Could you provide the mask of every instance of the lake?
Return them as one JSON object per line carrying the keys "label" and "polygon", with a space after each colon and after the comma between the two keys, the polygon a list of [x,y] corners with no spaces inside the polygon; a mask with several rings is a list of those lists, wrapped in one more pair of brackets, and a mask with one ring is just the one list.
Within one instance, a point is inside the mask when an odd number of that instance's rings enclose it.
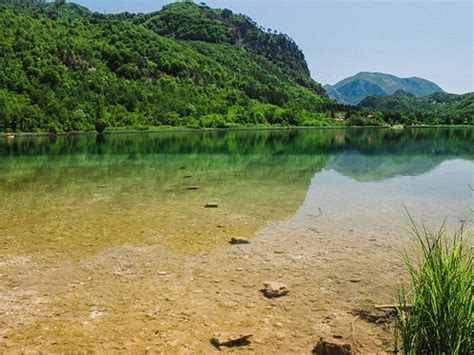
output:
{"label": "lake", "polygon": [[[474,160],[474,128],[424,128],[420,129],[259,130],[121,134],[101,136],[89,135],[27,138],[0,141],[0,224],[2,228],[0,239],[0,254],[56,254],[79,257],[122,244],[158,244],[173,251],[187,253],[207,252],[236,236],[250,238],[261,228],[271,222],[301,216],[327,214],[337,223],[354,224],[367,228],[395,221],[403,227],[407,220],[405,208],[416,217],[434,225],[441,224],[446,217],[448,222],[471,221],[472,195]],[[207,203],[218,203],[218,209],[204,208]]]}
{"label": "lake", "polygon": [[[398,129],[310,129],[172,132],[20,138],[0,141],[0,353],[18,350],[27,353],[220,353],[209,341],[215,332],[253,333],[252,343],[244,350],[259,353],[308,353],[321,337],[350,339],[356,331],[358,348],[369,354],[392,348],[392,327],[364,320],[360,315],[373,311],[373,305],[397,302],[398,287],[406,275],[401,251],[411,251],[409,216],[435,230],[445,221],[450,230],[464,226],[472,231],[474,148],[474,128]],[[264,281],[285,282],[290,292],[284,297],[269,300],[260,293]],[[232,237],[247,238],[251,244],[229,245]],[[217,204],[217,208],[205,208],[209,204]]]}

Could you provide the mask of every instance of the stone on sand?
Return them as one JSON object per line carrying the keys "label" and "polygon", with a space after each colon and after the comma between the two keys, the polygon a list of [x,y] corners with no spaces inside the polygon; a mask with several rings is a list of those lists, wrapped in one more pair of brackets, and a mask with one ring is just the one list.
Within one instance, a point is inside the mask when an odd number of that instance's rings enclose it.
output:
{"label": "stone on sand", "polygon": [[231,238],[230,243],[230,244],[234,245],[243,244],[248,244],[250,243],[247,239],[243,238],[233,238],[235,237]]}
{"label": "stone on sand", "polygon": [[283,296],[289,293],[289,291],[288,286],[284,284],[279,282],[268,281],[263,284],[265,288],[263,290],[263,294],[268,298],[274,298]]}
{"label": "stone on sand", "polygon": [[349,355],[353,354],[352,349],[350,344],[341,341],[336,339],[330,339],[321,338],[317,345],[314,348],[312,352],[313,354],[322,355]]}
{"label": "stone on sand", "polygon": [[240,346],[249,344],[249,338],[254,334],[250,333],[236,333],[220,332],[214,334],[211,341],[215,346],[219,347],[223,346],[228,347]]}

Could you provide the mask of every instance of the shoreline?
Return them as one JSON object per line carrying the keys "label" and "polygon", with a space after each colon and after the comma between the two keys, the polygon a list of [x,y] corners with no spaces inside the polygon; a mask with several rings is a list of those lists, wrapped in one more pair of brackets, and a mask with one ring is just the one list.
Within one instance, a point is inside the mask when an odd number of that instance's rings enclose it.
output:
{"label": "shoreline", "polygon": [[[52,133],[46,132],[15,132],[8,133],[4,132],[0,132],[0,139],[29,138],[43,137],[66,136],[101,135],[137,134],[144,133],[150,134],[155,133],[185,133],[194,132],[198,133],[211,132],[224,132],[247,131],[278,131],[301,130],[330,130],[353,129],[357,130],[368,129],[385,129],[402,130],[402,128],[393,128],[392,126],[326,126],[322,127],[304,126],[291,126],[281,127],[275,126],[261,127],[256,126],[252,127],[211,128],[195,128],[179,127],[140,129],[126,129],[118,128],[106,130],[102,133],[95,131],[77,131]],[[421,125],[417,126],[409,126],[403,127],[403,129],[415,129],[438,128],[472,128],[474,125]]]}

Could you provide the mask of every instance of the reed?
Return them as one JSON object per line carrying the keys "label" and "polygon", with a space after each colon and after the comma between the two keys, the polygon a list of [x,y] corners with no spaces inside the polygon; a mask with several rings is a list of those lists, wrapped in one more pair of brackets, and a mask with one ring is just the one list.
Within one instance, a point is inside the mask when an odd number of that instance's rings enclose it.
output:
{"label": "reed", "polygon": [[462,229],[454,233],[453,237],[448,237],[444,225],[437,233],[433,233],[423,226],[419,228],[410,216],[412,224],[412,230],[419,254],[418,258],[411,258],[405,253],[406,264],[410,277],[410,288],[401,288],[399,295],[400,306],[397,318],[396,346],[400,346],[402,354],[470,354],[474,349],[473,280],[473,257],[471,240]]}

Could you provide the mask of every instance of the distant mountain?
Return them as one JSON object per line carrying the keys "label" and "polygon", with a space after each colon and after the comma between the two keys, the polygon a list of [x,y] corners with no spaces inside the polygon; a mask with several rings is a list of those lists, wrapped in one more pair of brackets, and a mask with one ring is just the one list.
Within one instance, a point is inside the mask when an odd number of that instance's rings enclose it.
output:
{"label": "distant mountain", "polygon": [[394,94],[396,91],[401,90],[418,97],[425,96],[437,92],[444,92],[443,89],[434,83],[424,79],[415,77],[407,78],[400,78],[390,74],[378,73],[362,72],[345,79],[334,85],[325,85],[324,88],[329,96],[341,103],[355,105],[368,96],[386,96]]}

